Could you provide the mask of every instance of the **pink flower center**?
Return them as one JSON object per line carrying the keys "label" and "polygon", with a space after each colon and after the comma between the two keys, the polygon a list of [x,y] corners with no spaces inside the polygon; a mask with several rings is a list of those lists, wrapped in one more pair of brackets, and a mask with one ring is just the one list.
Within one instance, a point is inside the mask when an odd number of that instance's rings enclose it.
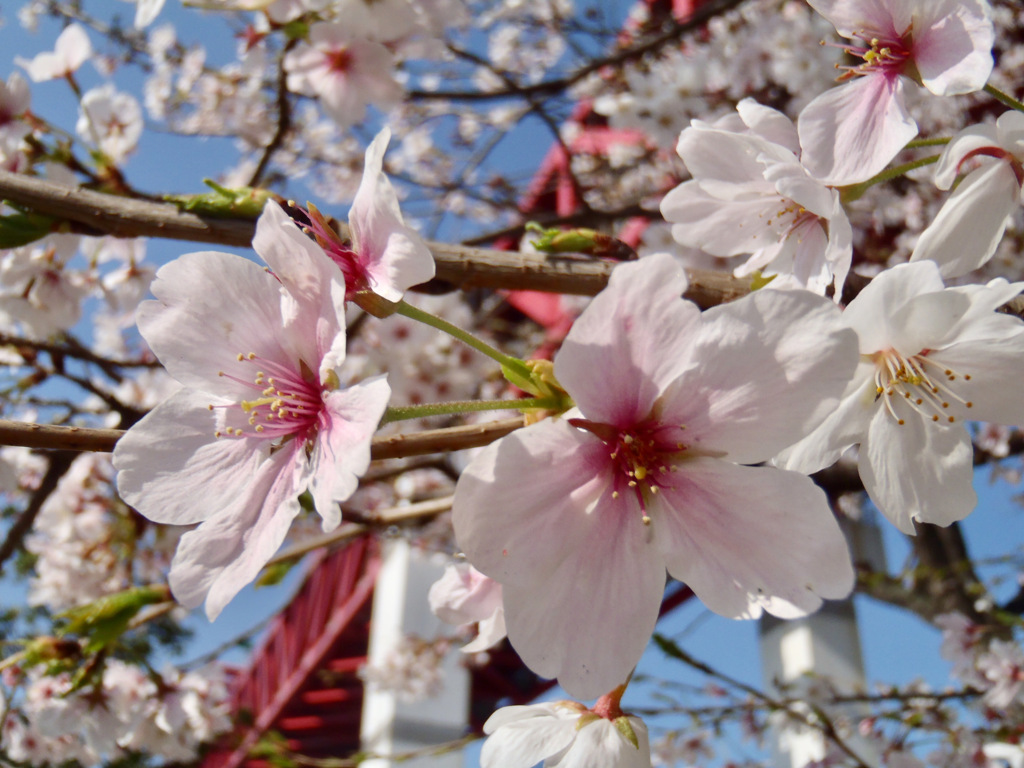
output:
{"label": "pink flower center", "polygon": [[337,265],[343,273],[346,289],[346,300],[351,300],[358,293],[369,289],[369,281],[366,268],[359,254],[347,244],[342,242],[335,231],[318,211],[313,208],[308,211],[298,209],[306,216],[306,221],[299,221],[301,228],[313,237],[323,250]]}
{"label": "pink flower center", "polygon": [[303,362],[301,366],[305,373],[293,370],[277,362],[262,358],[251,352],[237,355],[238,362],[252,365],[255,370],[250,381],[220,371],[219,375],[237,382],[253,390],[258,395],[250,400],[243,400],[239,403],[220,407],[245,413],[249,428],[229,427],[215,433],[217,437],[259,437],[274,440],[282,440],[292,437],[305,441],[315,432],[323,409],[322,388],[313,381],[314,375]]}
{"label": "pink flower center", "polygon": [[873,354],[875,365],[876,400],[883,397],[885,407],[891,416],[900,426],[906,422],[897,414],[894,403],[901,400],[909,405],[917,413],[934,422],[944,420],[953,424],[957,418],[950,410],[958,410],[960,406],[967,409],[973,408],[973,404],[953,391],[951,384],[958,381],[970,382],[971,374],[958,374],[928,357],[930,350],[924,350],[916,355],[905,357],[892,349]]}
{"label": "pink flower center", "polygon": [[650,524],[646,501],[647,494],[656,495],[660,489],[672,487],[671,474],[678,468],[671,462],[688,447],[681,440],[685,426],[662,425],[645,423],[626,429],[582,419],[570,419],[569,424],[588,431],[600,438],[610,449],[609,456],[614,478],[612,496],[617,499],[622,493],[631,493],[635,495],[642,511],[642,521],[646,526]]}
{"label": "pink flower center", "polygon": [[863,45],[849,44],[838,45],[852,56],[863,59],[863,63],[855,66],[844,66],[836,65],[837,69],[846,70],[839,80],[845,80],[853,77],[879,73],[892,78],[904,73],[912,58],[912,47],[908,33],[904,32],[902,36],[883,39],[876,37],[867,38],[867,32],[855,36],[862,41]]}
{"label": "pink flower center", "polygon": [[328,63],[328,69],[333,72],[338,72],[342,73],[347,72],[351,65],[353,57],[347,48],[342,48],[337,50],[327,52],[326,56]]}

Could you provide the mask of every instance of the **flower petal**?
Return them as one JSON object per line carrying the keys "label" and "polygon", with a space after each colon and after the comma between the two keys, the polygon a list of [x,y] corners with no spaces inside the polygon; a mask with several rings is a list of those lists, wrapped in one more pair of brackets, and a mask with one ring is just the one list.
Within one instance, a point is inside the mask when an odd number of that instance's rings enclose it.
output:
{"label": "flower petal", "polygon": [[712,611],[731,618],[757,618],[763,609],[782,618],[791,618],[815,611],[824,599],[846,598],[853,586],[854,575],[846,542],[833,516],[823,491],[804,475],[766,467],[741,467],[717,459],[698,458],[680,463],[673,486],[662,490],[659,508],[651,510],[655,539],[671,575],[687,584]]}
{"label": "flower petal", "polygon": [[293,440],[290,446],[275,453],[261,465],[251,482],[235,501],[201,524],[198,528],[183,535],[172,563],[169,581],[174,597],[186,607],[196,607],[205,599],[207,616],[212,621],[241,589],[252,581],[276,552],[286,537],[291,524],[301,509],[298,500],[300,489],[296,483],[300,463],[297,454],[303,447]]}
{"label": "flower petal", "polygon": [[390,129],[384,128],[366,150],[364,172],[349,214],[354,247],[367,273],[372,291],[389,301],[398,302],[407,288],[429,281],[436,273],[433,256],[419,235],[404,224],[394,190],[383,172],[383,159],[390,137]]}
{"label": "flower petal", "polygon": [[[243,397],[251,397],[251,389],[220,373],[230,373],[238,367],[237,355],[254,352],[263,359],[290,360],[293,356],[282,348],[280,338],[266,332],[267,328],[282,327],[280,285],[258,265],[239,256],[216,252],[199,252],[184,255],[160,268],[151,287],[157,301],[142,302],[136,315],[140,332],[171,375],[187,387],[238,401]],[[252,377],[246,372],[239,377],[248,380]]]}
{"label": "flower petal", "polygon": [[912,262],[927,259],[938,263],[943,278],[959,277],[986,264],[995,252],[1001,240],[1010,216],[1019,205],[1021,187],[1011,167],[1006,162],[996,161],[987,163],[967,176],[944,204],[932,222],[921,235],[911,257]]}
{"label": "flower petal", "polygon": [[650,750],[646,725],[638,717],[629,717],[629,722],[637,738],[638,746],[634,746],[618,730],[614,723],[604,718],[590,722],[578,730],[576,738],[572,746],[561,759],[550,764],[551,768],[650,768],[651,764]]}
{"label": "flower petal", "polygon": [[781,452],[773,461],[779,467],[809,475],[835,463],[847,449],[860,441],[867,430],[876,407],[876,386],[874,381],[875,365],[870,362],[862,362],[855,373],[852,381],[838,407],[815,429],[803,439]]}
{"label": "flower petal", "polygon": [[658,405],[661,422],[685,425],[689,450],[699,453],[723,453],[740,464],[764,461],[803,437],[834,409],[858,362],[856,335],[843,325],[840,313],[831,301],[805,291],[762,291],[705,312],[693,357],[695,364],[666,390]]}
{"label": "flower petal", "polygon": [[581,699],[595,698],[622,683],[642,654],[656,622],[665,584],[665,570],[650,540],[650,528],[643,525],[637,499],[629,493],[614,499],[611,494],[608,448],[595,437],[560,421],[547,421],[511,435],[484,450],[463,473],[455,493],[453,519],[457,541],[475,567],[502,584],[509,640],[527,665],[541,676],[556,677],[565,689]]}
{"label": "flower petal", "polygon": [[926,0],[916,3],[913,31],[913,59],[922,82],[929,91],[942,97],[974,92],[984,87],[991,73],[994,63],[992,52],[995,35],[989,3],[982,0]]}
{"label": "flower petal", "polygon": [[911,264],[901,264],[885,270],[873,279],[844,310],[843,317],[845,324],[856,329],[859,339],[860,353],[868,355],[890,348],[894,334],[891,317],[916,296],[927,293],[942,291],[944,287],[938,267],[934,262],[925,260]]}
{"label": "flower petal", "polygon": [[483,746],[480,758],[481,768],[531,768],[541,761],[558,754],[572,743],[576,736],[576,724],[578,717],[560,717],[550,711],[545,711],[540,707],[551,708],[551,705],[505,707],[495,712],[484,725],[484,732],[491,734]]}
{"label": "flower petal", "polygon": [[689,342],[700,322],[700,313],[696,305],[681,298],[687,286],[686,276],[676,260],[668,254],[656,254],[632,263],[621,264],[613,271],[607,288],[595,297],[574,324],[555,359],[555,374],[588,419],[621,426],[632,426],[637,420],[645,417],[662,389],[687,365]]}
{"label": "flower petal", "polygon": [[187,525],[203,520],[236,503],[238,496],[246,492],[261,463],[267,458],[266,441],[252,439],[216,438],[217,418],[209,408],[209,396],[183,389],[159,405],[136,424],[119,440],[114,450],[113,461],[118,472],[117,487],[122,498],[150,520],[165,524]]}
{"label": "flower petal", "polygon": [[977,499],[973,487],[972,444],[964,426],[935,424],[902,405],[897,397],[894,404],[904,421],[901,426],[884,407],[877,409],[859,453],[859,469],[866,491],[879,510],[905,534],[915,534],[913,520],[945,526],[964,518],[974,509]]}
{"label": "flower petal", "polygon": [[258,221],[252,247],[267,264],[284,287],[290,300],[284,301],[282,307],[285,334],[299,361],[323,360],[326,368],[334,369],[345,360],[345,286],[343,274],[326,254],[306,236],[276,202],[268,201]]}
{"label": "flower petal", "polygon": [[904,106],[902,78],[873,73],[827,91],[807,105],[798,117],[798,131],[802,150],[801,161],[811,175],[833,185],[847,185],[864,181],[881,171],[918,132],[917,125]]}
{"label": "flower petal", "polygon": [[324,411],[312,457],[309,488],[317,510],[323,519],[323,531],[331,531],[341,523],[341,515],[338,503],[348,499],[358,486],[360,477],[369,467],[371,439],[387,407],[391,392],[385,376],[378,376],[361,382],[348,388],[329,392],[324,394]]}

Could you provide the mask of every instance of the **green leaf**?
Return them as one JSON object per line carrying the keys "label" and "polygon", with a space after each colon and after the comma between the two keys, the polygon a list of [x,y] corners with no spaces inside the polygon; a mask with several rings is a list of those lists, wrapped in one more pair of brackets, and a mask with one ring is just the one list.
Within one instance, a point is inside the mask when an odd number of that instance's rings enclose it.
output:
{"label": "green leaf", "polygon": [[0,217],[0,249],[8,249],[22,246],[40,239],[53,231],[56,225],[56,220],[50,217],[30,212],[21,212]]}
{"label": "green leaf", "polygon": [[612,721],[616,728],[626,741],[628,741],[634,748],[640,750],[639,741],[634,729],[627,716],[621,716]]}
{"label": "green leaf", "polygon": [[216,217],[247,217],[256,218],[261,214],[266,202],[275,195],[269,190],[244,186],[235,188],[224,187],[210,179],[203,179],[204,183],[214,191],[193,195],[166,195],[163,199],[177,205],[181,210]]}
{"label": "green leaf", "polygon": [[147,586],[133,588],[101,598],[89,604],[68,610],[57,615],[68,622],[61,632],[62,635],[73,634],[88,638],[84,648],[85,653],[95,653],[106,648],[125,632],[130,622],[144,606],[169,601],[170,595],[167,586]]}
{"label": "green leaf", "polygon": [[285,560],[266,566],[259,577],[253,585],[257,588],[278,585],[302,558],[292,558],[294,559]]}

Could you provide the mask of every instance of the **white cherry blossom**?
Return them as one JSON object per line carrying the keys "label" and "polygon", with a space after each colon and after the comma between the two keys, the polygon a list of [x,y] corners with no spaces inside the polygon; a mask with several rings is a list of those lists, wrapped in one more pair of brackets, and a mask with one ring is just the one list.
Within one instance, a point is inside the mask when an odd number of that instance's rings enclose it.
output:
{"label": "white cherry blossom", "polygon": [[77,71],[82,64],[92,56],[92,47],[85,29],[80,24],[74,23],[66,27],[56,40],[54,51],[37,54],[32,60],[26,60],[18,56],[15,60],[20,66],[24,67],[33,81],[38,82],[67,77]]}
{"label": "white cherry blossom", "polygon": [[722,257],[751,253],[751,258],[734,273],[744,277],[757,270],[778,277],[770,285],[804,287],[822,294],[832,285],[840,297],[852,259],[852,230],[836,191],[811,178],[800,161],[796,128],[784,114],[747,99],[740,102],[736,113],[711,124],[695,120],[679,137],[677,150],[693,177],[668,193],[660,204],[663,216],[673,224],[672,235],[680,243]]}
{"label": "white cherry blossom", "polygon": [[637,717],[619,714],[627,722],[637,740],[634,745],[612,719],[600,716],[574,701],[557,702],[504,707],[493,714],[484,725],[484,733],[488,735],[480,756],[481,768],[532,768],[542,760],[544,768],[650,768],[651,758],[646,725]]}
{"label": "white cherry blossom", "polygon": [[1024,114],[1014,110],[1002,114],[994,124],[974,125],[958,133],[944,148],[935,171],[935,183],[940,189],[949,190],[966,163],[971,160],[980,161],[977,167],[967,173],[918,241],[910,261],[927,259],[937,263],[944,278],[961,276],[986,264],[996,251],[1010,217],[1021,204],[1021,187],[1024,180]]}
{"label": "white cherry blossom", "polygon": [[308,42],[302,42],[285,57],[288,90],[319,98],[323,110],[340,126],[345,127],[362,121],[369,104],[384,108],[394,105],[401,98],[402,88],[394,79],[395,66],[391,55],[383,45],[375,41],[355,38],[346,25],[341,23],[318,22],[310,28]]}
{"label": "white cherry blossom", "polygon": [[120,163],[135,149],[142,134],[143,124],[142,108],[137,100],[128,93],[118,91],[109,83],[88,91],[82,98],[80,116],[75,129],[82,138],[94,143],[113,163]]}
{"label": "white cherry blossom", "polygon": [[842,403],[817,429],[779,456],[778,465],[809,474],[833,463],[852,445],[859,444],[859,471],[866,490],[878,508],[904,533],[914,534],[914,520],[946,526],[967,516],[977,503],[972,484],[972,446],[965,422],[971,419],[1008,424],[1024,424],[1024,398],[1020,397],[1019,382],[1024,379],[1024,324],[1019,319],[994,311],[1022,291],[1024,284],[997,279],[985,285],[944,288],[937,265],[929,260],[889,268],[874,279],[843,312],[843,322],[859,336],[861,361],[844,394]]}

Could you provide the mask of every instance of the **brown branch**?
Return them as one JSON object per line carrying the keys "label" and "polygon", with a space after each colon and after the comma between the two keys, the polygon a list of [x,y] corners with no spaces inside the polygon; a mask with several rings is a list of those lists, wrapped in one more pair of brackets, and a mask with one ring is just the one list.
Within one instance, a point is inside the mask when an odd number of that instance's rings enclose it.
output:
{"label": "brown branch", "polygon": [[[324,547],[332,547],[373,529],[411,522],[431,519],[450,510],[453,499],[452,495],[411,504],[406,506],[389,508],[364,517],[358,522],[349,522],[333,531],[316,536],[286,549],[269,560],[265,567],[270,567],[282,562],[287,562]],[[349,520],[349,515],[343,514],[344,519]]]}
{"label": "brown branch", "polygon": [[8,530],[6,537],[0,545],[0,576],[3,572],[3,565],[20,547],[24,538],[30,531],[45,501],[56,488],[60,480],[68,470],[77,454],[71,451],[61,451],[51,454],[48,468],[41,480],[38,488],[34,490],[28,504]]}
{"label": "brown branch", "polygon": [[138,368],[154,368],[163,367],[157,360],[119,360],[101,356],[90,350],[72,337],[67,337],[66,343],[58,343],[29,339],[0,332],[0,346],[12,346],[20,348],[42,351],[52,355],[68,357],[95,364],[112,378],[118,378],[111,373],[111,369],[131,367]]}
{"label": "brown branch", "polygon": [[[485,446],[523,426],[523,418],[513,418],[493,422],[373,438],[371,446],[372,460],[379,460],[421,455]],[[111,452],[125,430],[35,424],[23,422],[0,420],[0,445],[79,451]]]}
{"label": "brown branch", "polygon": [[[55,218],[71,222],[84,233],[123,237],[154,237],[241,247],[250,247],[256,224],[252,219],[219,218],[182,211],[170,203],[157,203],[107,194],[0,171],[0,198]],[[605,285],[615,264],[582,257],[560,257],[476,248],[432,242],[428,244],[435,259],[438,279],[464,289],[475,287],[534,290],[581,295],[596,295]],[[688,270],[691,284],[686,296],[705,308],[737,298],[749,292],[749,284],[726,273],[701,270]],[[341,237],[349,238],[348,227],[339,224]]]}
{"label": "brown branch", "polygon": [[278,58],[277,97],[278,120],[275,131],[270,141],[264,149],[260,159],[248,182],[248,186],[255,187],[259,185],[274,154],[283,144],[286,136],[291,127],[292,121],[291,105],[288,97],[287,74],[284,64],[285,56],[299,43],[299,38],[295,37],[289,40],[282,49]]}

